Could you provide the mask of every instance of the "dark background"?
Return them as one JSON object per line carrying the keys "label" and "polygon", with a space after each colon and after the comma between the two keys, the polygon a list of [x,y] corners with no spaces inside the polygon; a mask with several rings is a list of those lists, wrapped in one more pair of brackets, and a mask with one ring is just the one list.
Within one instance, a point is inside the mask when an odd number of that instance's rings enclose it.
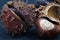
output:
{"label": "dark background", "polygon": [[[6,29],[2,28],[4,27],[2,22],[0,17],[0,40],[60,40],[60,35],[59,35],[55,38],[48,39],[40,38],[38,37],[36,32],[35,28],[31,28],[30,31],[20,36],[19,35],[14,37],[13,37],[7,33]],[[1,10],[4,4],[10,0],[0,0],[0,10]],[[29,0],[28,4],[29,3],[31,3],[35,4],[36,2],[36,0]],[[49,1],[51,1],[51,0],[47,0]],[[46,1],[48,1],[46,0],[44,0]],[[0,14],[1,14],[1,13],[0,12]]]}

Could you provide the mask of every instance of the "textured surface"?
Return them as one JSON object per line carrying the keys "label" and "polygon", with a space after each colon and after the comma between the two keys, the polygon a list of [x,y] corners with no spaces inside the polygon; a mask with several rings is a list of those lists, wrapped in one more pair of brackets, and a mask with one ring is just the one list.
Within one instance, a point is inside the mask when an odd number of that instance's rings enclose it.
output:
{"label": "textured surface", "polygon": [[[38,37],[37,35],[36,37],[36,33],[33,27],[30,31],[31,32],[28,32],[21,36],[17,36],[13,38],[9,35],[5,29],[3,29],[2,25],[3,27],[3,25],[1,21],[0,22],[0,40],[43,40],[43,39]],[[9,0],[0,0],[0,8],[2,8],[2,5],[8,1]],[[49,39],[52,40],[60,40],[60,35],[57,35],[59,36],[53,39]],[[32,29],[33,29],[33,30],[32,31]]]}

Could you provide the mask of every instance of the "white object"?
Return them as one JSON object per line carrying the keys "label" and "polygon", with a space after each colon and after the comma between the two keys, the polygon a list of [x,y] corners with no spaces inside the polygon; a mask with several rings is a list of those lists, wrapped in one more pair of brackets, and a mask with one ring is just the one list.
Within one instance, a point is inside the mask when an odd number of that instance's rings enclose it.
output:
{"label": "white object", "polygon": [[43,30],[52,30],[54,28],[54,24],[45,19],[44,19],[40,21],[40,25]]}

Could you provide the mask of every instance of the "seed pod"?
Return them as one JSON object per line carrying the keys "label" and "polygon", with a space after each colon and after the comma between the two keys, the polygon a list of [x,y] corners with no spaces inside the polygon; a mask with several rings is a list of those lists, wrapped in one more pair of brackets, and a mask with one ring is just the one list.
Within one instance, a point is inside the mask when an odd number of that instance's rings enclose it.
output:
{"label": "seed pod", "polygon": [[22,20],[10,9],[8,8],[5,9],[5,7],[2,11],[2,19],[6,29],[10,32],[16,34],[20,32],[21,32],[21,31],[23,28],[24,24]]}
{"label": "seed pod", "polygon": [[[26,4],[23,8],[24,9],[20,9],[21,5],[23,5],[22,1],[20,7],[19,5],[21,3],[17,2],[12,2],[14,1],[10,2],[12,1],[9,2],[3,6],[2,13],[2,20],[6,29],[8,30],[8,32],[12,33],[12,37],[14,34],[21,34],[21,32],[27,32],[25,31],[31,27],[31,20],[32,14],[29,14],[33,12],[29,11],[28,6],[26,8]],[[16,7],[16,5],[17,5],[17,6]],[[19,10],[18,11],[18,9],[19,9]],[[19,3],[19,4],[18,4],[18,3]]]}

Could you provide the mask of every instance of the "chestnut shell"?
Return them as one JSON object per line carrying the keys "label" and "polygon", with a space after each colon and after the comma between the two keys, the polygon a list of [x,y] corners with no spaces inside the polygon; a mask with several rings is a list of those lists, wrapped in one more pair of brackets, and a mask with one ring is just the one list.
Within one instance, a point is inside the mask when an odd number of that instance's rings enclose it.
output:
{"label": "chestnut shell", "polygon": [[[17,34],[21,34],[22,32],[26,32],[30,27],[31,29],[32,20],[31,20],[33,16],[32,13],[33,15],[32,11],[29,10],[31,10],[27,4],[24,4],[24,2],[18,1],[11,1],[9,2],[3,6],[2,11],[2,20],[5,28],[6,28],[9,33],[12,33],[12,35]],[[23,5],[25,6],[22,6]],[[18,7],[18,8],[17,9],[17,7]]]}
{"label": "chestnut shell", "polygon": [[2,20],[4,25],[7,30],[8,31],[12,33],[17,34],[22,32],[23,29],[24,31],[24,24],[22,20],[19,18],[18,20],[18,17],[13,11],[8,8],[6,10],[8,11],[3,10],[2,15]]}

